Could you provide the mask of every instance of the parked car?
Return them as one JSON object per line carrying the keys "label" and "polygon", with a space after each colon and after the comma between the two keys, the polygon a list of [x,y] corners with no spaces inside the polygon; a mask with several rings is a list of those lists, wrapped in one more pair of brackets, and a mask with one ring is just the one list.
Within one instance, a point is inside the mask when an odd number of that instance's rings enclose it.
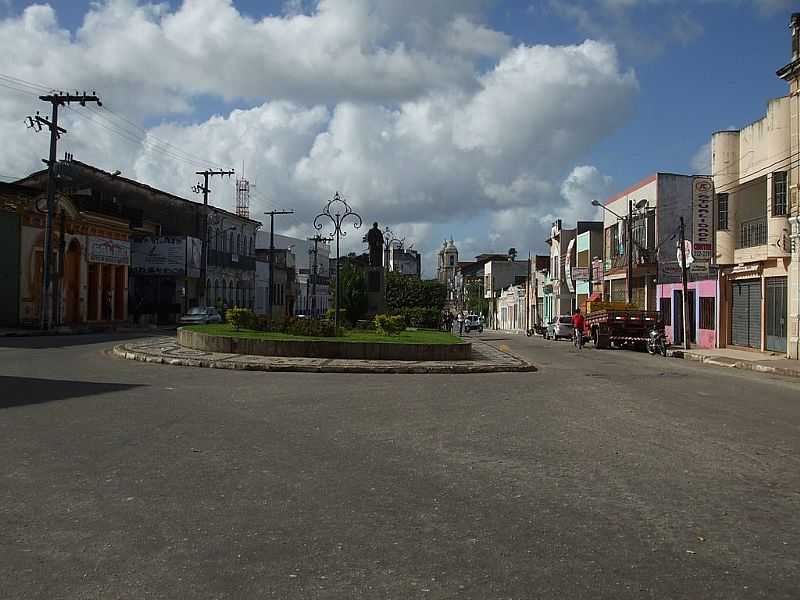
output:
{"label": "parked car", "polygon": [[545,338],[548,339],[556,340],[560,338],[572,339],[574,331],[572,321],[572,317],[568,315],[562,315],[553,318],[548,324],[545,334]]}
{"label": "parked car", "polygon": [[467,332],[475,330],[479,332],[483,332],[483,325],[482,318],[478,315],[467,315],[464,321],[464,331]]}
{"label": "parked car", "polygon": [[217,308],[213,307],[196,307],[189,309],[188,313],[183,315],[178,322],[185,325],[200,324],[221,323],[223,320]]}

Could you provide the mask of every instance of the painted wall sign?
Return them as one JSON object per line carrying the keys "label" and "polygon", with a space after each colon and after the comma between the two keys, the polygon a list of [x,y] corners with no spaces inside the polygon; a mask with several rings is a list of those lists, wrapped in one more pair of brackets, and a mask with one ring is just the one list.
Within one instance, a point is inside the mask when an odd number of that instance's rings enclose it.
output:
{"label": "painted wall sign", "polygon": [[87,247],[87,260],[91,263],[97,263],[117,265],[129,265],[131,260],[131,249],[130,242],[126,240],[116,240],[103,237],[89,236]]}
{"label": "painted wall sign", "polygon": [[693,256],[699,260],[710,260],[713,252],[713,240],[714,232],[713,227],[714,217],[713,210],[714,186],[711,177],[693,177],[692,216],[693,240]]}

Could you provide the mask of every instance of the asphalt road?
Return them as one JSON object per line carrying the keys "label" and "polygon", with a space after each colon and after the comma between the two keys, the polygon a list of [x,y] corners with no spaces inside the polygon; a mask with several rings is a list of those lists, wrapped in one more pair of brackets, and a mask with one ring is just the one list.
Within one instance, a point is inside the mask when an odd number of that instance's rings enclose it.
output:
{"label": "asphalt road", "polygon": [[482,336],[526,356],[541,368],[537,373],[473,375],[354,375],[239,372],[142,364],[108,357],[108,335],[0,340],[0,598],[176,598],[568,598],[800,598],[800,383],[623,351],[574,350],[570,344],[486,333]]}

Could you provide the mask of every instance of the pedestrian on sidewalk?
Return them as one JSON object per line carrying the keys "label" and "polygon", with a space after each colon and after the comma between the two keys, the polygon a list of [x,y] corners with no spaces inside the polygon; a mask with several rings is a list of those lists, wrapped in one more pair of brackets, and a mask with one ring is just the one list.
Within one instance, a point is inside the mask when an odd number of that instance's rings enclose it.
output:
{"label": "pedestrian on sidewalk", "polygon": [[464,322],[464,318],[462,312],[457,313],[457,318],[459,330],[459,336],[463,335]]}

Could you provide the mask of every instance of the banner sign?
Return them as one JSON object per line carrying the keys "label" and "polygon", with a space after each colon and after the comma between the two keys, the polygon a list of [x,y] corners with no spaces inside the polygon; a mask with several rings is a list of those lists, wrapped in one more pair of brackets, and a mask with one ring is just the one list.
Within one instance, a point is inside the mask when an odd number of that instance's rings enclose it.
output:
{"label": "banner sign", "polygon": [[571,293],[575,292],[573,280],[572,265],[572,254],[575,243],[574,237],[569,243],[567,248],[567,252],[565,256],[564,262],[565,268],[565,278],[568,290]]}
{"label": "banner sign", "polygon": [[198,278],[201,274],[202,248],[202,240],[192,237],[187,237],[187,248],[186,252],[187,268],[187,276],[191,278]]}
{"label": "banner sign", "polygon": [[126,240],[116,240],[102,237],[92,236],[88,236],[87,259],[89,263],[97,263],[117,265],[129,265],[131,258],[131,251],[130,242]]}
{"label": "banner sign", "polygon": [[693,256],[699,260],[708,260],[712,258],[714,229],[713,225],[714,219],[713,210],[714,186],[711,177],[693,177],[692,216],[693,240]]}
{"label": "banner sign", "polygon": [[167,275],[185,275],[187,266],[187,238],[181,237],[148,237],[133,240],[132,263],[132,272],[140,274]]}

